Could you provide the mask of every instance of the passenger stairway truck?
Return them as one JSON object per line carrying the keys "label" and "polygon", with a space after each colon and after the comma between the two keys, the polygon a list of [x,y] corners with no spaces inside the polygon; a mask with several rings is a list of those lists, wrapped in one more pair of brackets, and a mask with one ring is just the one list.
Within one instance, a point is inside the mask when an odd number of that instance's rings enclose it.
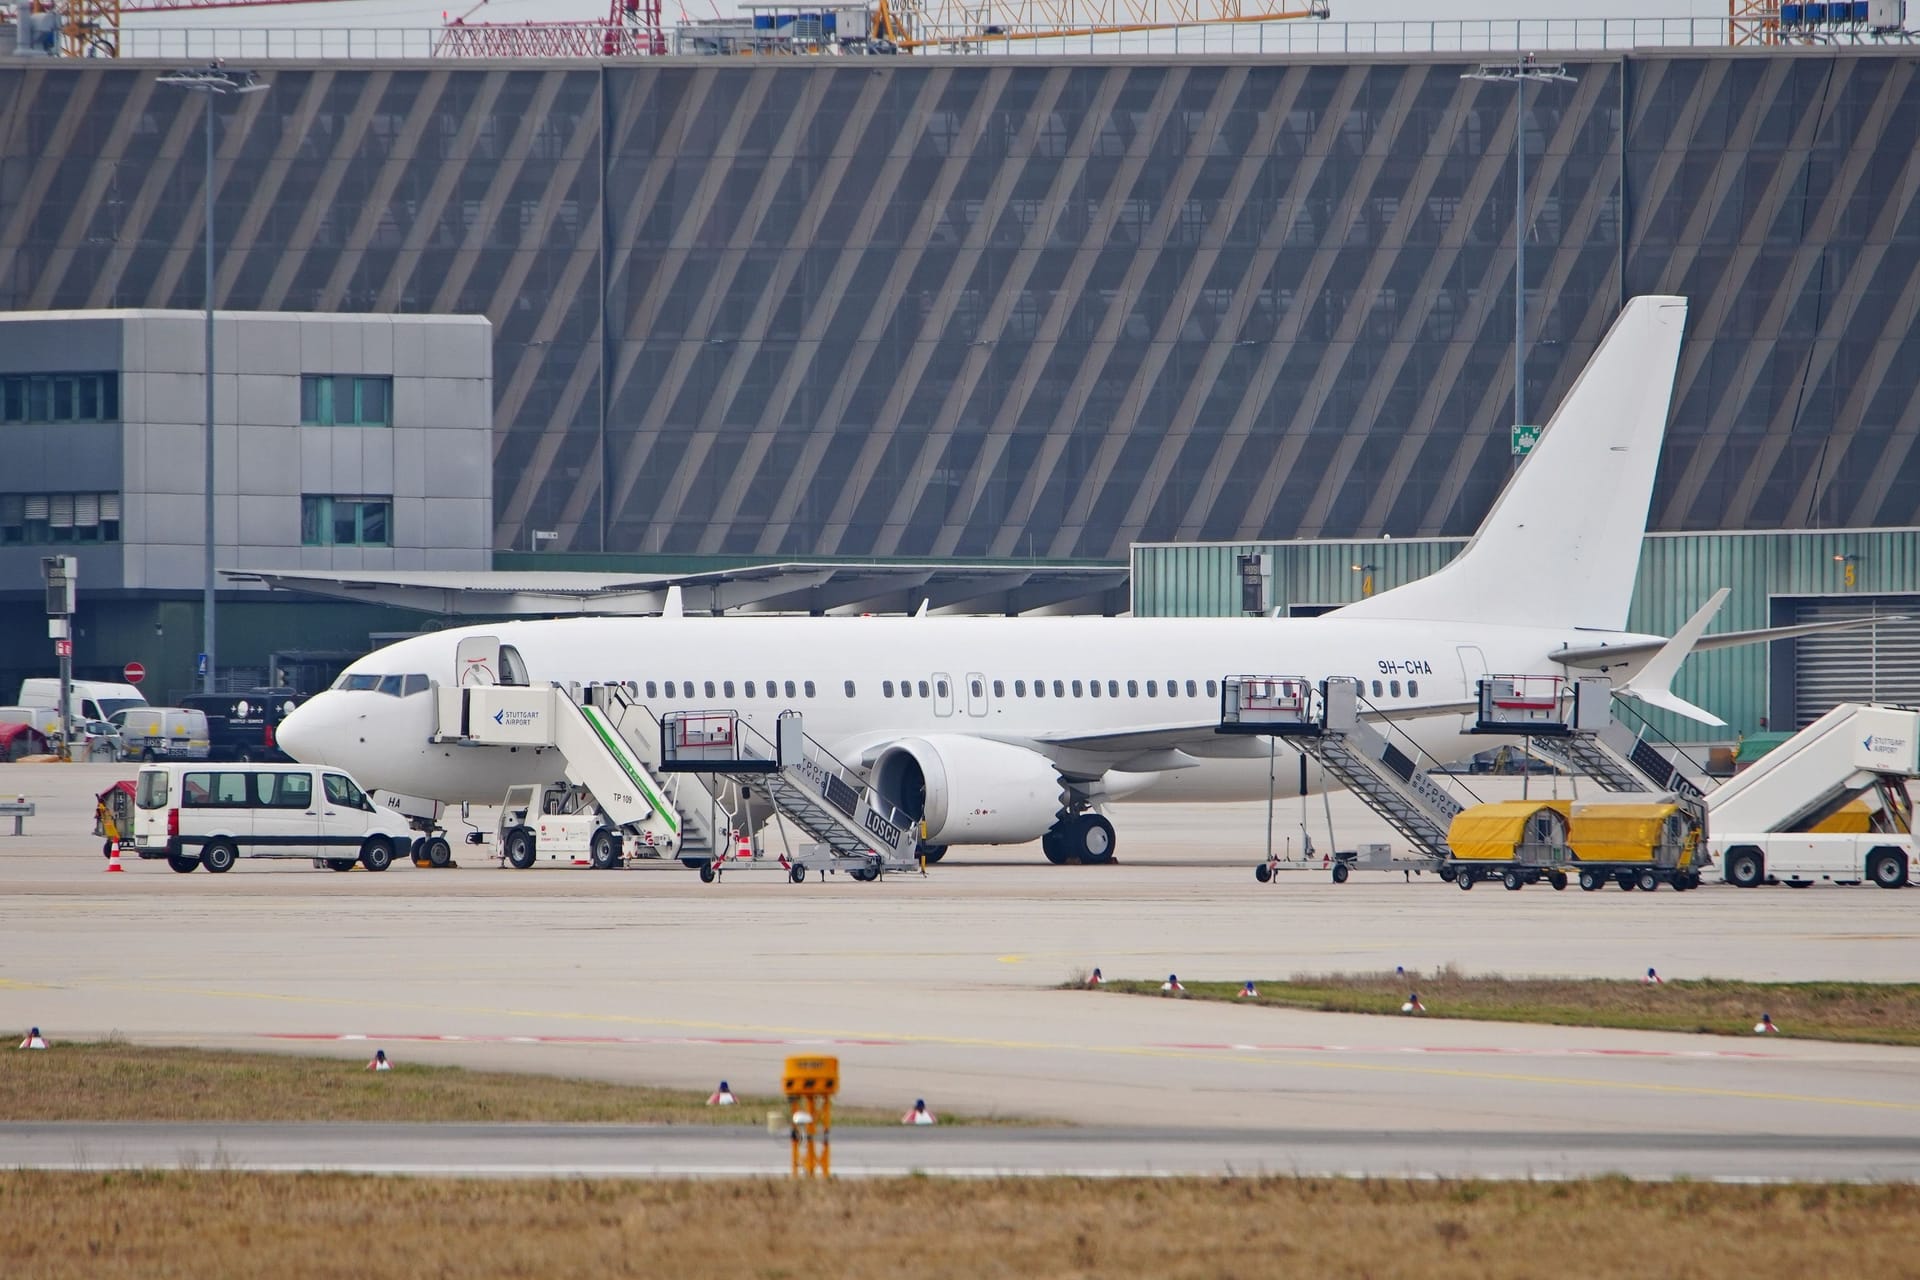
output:
{"label": "passenger stairway truck", "polygon": [[494,835],[496,853],[514,868],[525,869],[542,860],[605,869],[617,868],[630,858],[679,858],[706,861],[719,847],[718,802],[695,777],[666,784],[651,772],[660,755],[659,728],[653,717],[618,685],[591,685],[584,689],[474,683],[435,687],[437,727],[433,742],[554,749],[562,759],[563,781],[511,787],[503,800]]}
{"label": "passenger stairway truck", "polygon": [[730,780],[747,802],[755,787],[771,807],[814,841],[776,856],[750,843],[747,856],[724,858],[699,868],[704,881],[713,882],[722,871],[756,864],[781,866],[795,884],[804,881],[807,872],[847,871],[856,880],[872,881],[886,872],[920,869],[918,831],[912,819],[805,734],[802,713],[792,710],[779,714],[771,741],[733,709],[667,712],[661,719],[663,772]]}
{"label": "passenger stairway truck", "polygon": [[1612,881],[1624,890],[1654,891],[1664,883],[1684,891],[1698,886],[1707,855],[1703,844],[1708,818],[1707,799],[1680,750],[1645,726],[1638,732],[1614,716],[1614,692],[1606,676],[1584,677],[1569,683],[1556,675],[1490,675],[1478,681],[1475,733],[1522,738],[1527,752],[1550,760],[1575,776],[1586,776],[1621,799],[1605,801],[1555,800],[1546,802],[1565,817],[1566,871],[1577,876],[1581,889],[1594,892]]}
{"label": "passenger stairway truck", "polygon": [[1906,783],[1920,774],[1920,709],[1844,702],[1708,794],[1709,845],[1722,864],[1724,879],[1740,888],[1775,882],[1802,888],[1817,882],[1858,883],[1866,879],[1885,889],[1907,885],[1913,860],[1912,805]]}
{"label": "passenger stairway truck", "polygon": [[[1389,845],[1372,845],[1331,854],[1331,877],[1343,884],[1354,870],[1438,871],[1450,879],[1448,829],[1464,806],[1426,773],[1410,740],[1404,748],[1362,717],[1359,681],[1337,676],[1323,682],[1317,696],[1313,684],[1300,676],[1236,675],[1222,681],[1222,712],[1218,732],[1282,737],[1363,800],[1414,847],[1414,857],[1395,857]],[[1256,868],[1256,878],[1267,882],[1275,868],[1264,862]]]}

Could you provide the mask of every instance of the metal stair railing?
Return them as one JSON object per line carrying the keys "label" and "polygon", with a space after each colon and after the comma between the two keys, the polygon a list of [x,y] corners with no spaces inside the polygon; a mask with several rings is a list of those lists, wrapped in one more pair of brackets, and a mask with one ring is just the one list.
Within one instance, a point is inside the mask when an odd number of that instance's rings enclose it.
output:
{"label": "metal stair railing", "polygon": [[589,685],[578,700],[595,706],[648,771],[661,774],[657,780],[668,802],[682,819],[678,857],[712,857],[724,843],[718,836],[722,826],[718,816],[727,812],[716,796],[694,775],[667,773],[661,770],[663,736],[659,720],[621,684]]}
{"label": "metal stair railing", "polygon": [[[1580,677],[1573,686],[1573,717],[1550,730],[1529,735],[1528,750],[1596,781],[1602,788],[1615,793],[1669,795],[1700,824],[1706,821],[1705,791],[1695,778],[1706,776],[1703,766],[1616,697],[1606,677]],[[1617,711],[1628,711],[1639,724],[1638,730],[1617,718]]]}

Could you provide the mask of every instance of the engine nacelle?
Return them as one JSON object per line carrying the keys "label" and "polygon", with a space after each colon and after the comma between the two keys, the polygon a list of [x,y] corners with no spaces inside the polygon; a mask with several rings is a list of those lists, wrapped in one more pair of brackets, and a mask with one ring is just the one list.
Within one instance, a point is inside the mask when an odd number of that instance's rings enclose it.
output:
{"label": "engine nacelle", "polygon": [[925,840],[936,845],[1022,843],[1040,837],[1054,825],[1062,811],[1062,787],[1052,761],[1028,748],[955,734],[900,739],[883,749],[872,769],[872,781],[879,792],[925,824]]}

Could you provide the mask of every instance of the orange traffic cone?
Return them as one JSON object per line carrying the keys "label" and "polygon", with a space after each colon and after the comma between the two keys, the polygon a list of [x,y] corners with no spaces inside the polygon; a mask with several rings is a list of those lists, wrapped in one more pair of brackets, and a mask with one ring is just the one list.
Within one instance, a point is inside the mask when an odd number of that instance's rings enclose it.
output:
{"label": "orange traffic cone", "polygon": [[42,1035],[40,1028],[36,1026],[31,1028],[28,1035],[17,1047],[22,1050],[45,1050],[49,1047],[47,1042]]}
{"label": "orange traffic cone", "polygon": [[123,868],[120,861],[118,841],[109,841],[107,845],[107,854],[109,861],[108,865],[105,869],[107,873],[123,873]]}
{"label": "orange traffic cone", "polygon": [[717,1090],[707,1098],[707,1106],[730,1106],[735,1105],[736,1101],[730,1090],[728,1082],[724,1080],[719,1083]]}
{"label": "orange traffic cone", "polygon": [[917,1099],[912,1109],[902,1117],[901,1124],[906,1125],[935,1125],[937,1121],[933,1114],[928,1110],[924,1099]]}
{"label": "orange traffic cone", "polygon": [[391,1071],[391,1064],[383,1048],[378,1049],[373,1059],[369,1061],[365,1069],[373,1071]]}
{"label": "orange traffic cone", "polygon": [[735,856],[740,860],[751,860],[753,854],[750,836],[746,831],[738,832]]}

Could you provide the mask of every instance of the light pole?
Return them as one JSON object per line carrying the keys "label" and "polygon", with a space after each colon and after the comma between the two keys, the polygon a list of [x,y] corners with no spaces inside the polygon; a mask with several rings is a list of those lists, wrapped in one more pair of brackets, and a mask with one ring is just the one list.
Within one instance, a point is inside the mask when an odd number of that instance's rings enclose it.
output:
{"label": "light pole", "polygon": [[1525,195],[1525,153],[1524,130],[1525,85],[1528,80],[1573,82],[1577,79],[1561,64],[1537,63],[1531,53],[1518,61],[1483,64],[1461,78],[1485,81],[1511,82],[1516,88],[1515,131],[1516,186],[1515,241],[1516,257],[1513,449],[1519,453],[1520,428],[1525,427],[1524,404],[1525,294],[1524,243],[1527,226]]}
{"label": "light pole", "polygon": [[205,504],[203,608],[203,638],[205,657],[202,691],[212,693],[216,681],[215,518],[214,263],[214,173],[215,165],[214,108],[215,98],[265,91],[269,86],[250,71],[229,68],[216,62],[204,68],[185,70],[157,77],[158,83],[206,95],[205,126],[204,268],[205,343]]}

